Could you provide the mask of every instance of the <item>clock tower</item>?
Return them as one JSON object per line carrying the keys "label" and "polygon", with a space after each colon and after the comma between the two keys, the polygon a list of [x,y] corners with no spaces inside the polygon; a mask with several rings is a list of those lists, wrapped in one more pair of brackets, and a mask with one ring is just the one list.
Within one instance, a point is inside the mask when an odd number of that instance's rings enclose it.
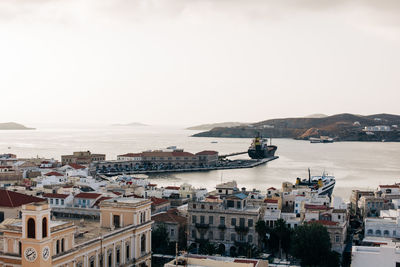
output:
{"label": "clock tower", "polygon": [[51,210],[48,203],[44,202],[37,203],[33,203],[22,206],[22,225],[21,254],[22,266],[52,266],[51,253],[51,244],[50,221],[50,212]]}

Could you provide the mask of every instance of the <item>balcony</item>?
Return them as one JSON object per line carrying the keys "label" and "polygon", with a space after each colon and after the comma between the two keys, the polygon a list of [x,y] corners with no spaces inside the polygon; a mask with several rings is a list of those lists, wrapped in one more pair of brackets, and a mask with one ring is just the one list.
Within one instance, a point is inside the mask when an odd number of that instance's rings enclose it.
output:
{"label": "balcony", "polygon": [[196,223],[195,226],[196,228],[203,229],[208,229],[209,228],[209,224],[201,223]]}
{"label": "balcony", "polygon": [[249,227],[241,226],[235,226],[235,231],[239,233],[247,233],[249,231]]}
{"label": "balcony", "polygon": [[210,240],[209,239],[201,238],[195,238],[195,242],[200,244],[205,243],[206,243]]}
{"label": "balcony", "polygon": [[227,229],[226,228],[226,225],[222,224],[220,224],[219,226],[218,224],[218,229],[223,230]]}

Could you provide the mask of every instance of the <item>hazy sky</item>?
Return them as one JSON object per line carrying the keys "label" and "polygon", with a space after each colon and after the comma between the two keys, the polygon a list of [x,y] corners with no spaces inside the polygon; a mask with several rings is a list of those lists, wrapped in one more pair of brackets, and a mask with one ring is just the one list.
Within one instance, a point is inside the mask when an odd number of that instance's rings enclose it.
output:
{"label": "hazy sky", "polygon": [[153,124],[192,124],[223,121],[255,121],[276,117],[301,116],[316,113],[333,114],[347,112],[363,114],[382,113],[400,113],[400,1],[322,0],[287,1],[279,0],[14,0],[0,0],[0,122],[13,121],[25,123],[62,121],[69,122],[115,123],[136,121]]}

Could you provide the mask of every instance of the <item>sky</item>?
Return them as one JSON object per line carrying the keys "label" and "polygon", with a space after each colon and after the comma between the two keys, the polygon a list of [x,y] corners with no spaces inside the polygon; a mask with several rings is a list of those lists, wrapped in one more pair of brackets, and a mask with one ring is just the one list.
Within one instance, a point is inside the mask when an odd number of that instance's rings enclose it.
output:
{"label": "sky", "polygon": [[316,0],[293,1],[257,0],[1,0],[0,5],[0,122],[15,121],[33,126],[37,123],[118,123],[139,122],[151,124],[193,125],[203,123],[229,121],[254,122],[272,118],[297,117],[317,113],[331,115],[344,112],[360,114],[391,113],[400,114],[400,0],[381,1],[363,0],[346,1]]}

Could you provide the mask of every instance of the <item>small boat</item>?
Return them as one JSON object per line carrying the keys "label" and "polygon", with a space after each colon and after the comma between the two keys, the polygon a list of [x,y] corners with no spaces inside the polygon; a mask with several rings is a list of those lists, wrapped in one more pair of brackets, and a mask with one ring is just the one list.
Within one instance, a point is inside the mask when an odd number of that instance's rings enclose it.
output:
{"label": "small boat", "polygon": [[219,142],[215,141],[211,141],[211,143],[212,143],[214,144]]}

